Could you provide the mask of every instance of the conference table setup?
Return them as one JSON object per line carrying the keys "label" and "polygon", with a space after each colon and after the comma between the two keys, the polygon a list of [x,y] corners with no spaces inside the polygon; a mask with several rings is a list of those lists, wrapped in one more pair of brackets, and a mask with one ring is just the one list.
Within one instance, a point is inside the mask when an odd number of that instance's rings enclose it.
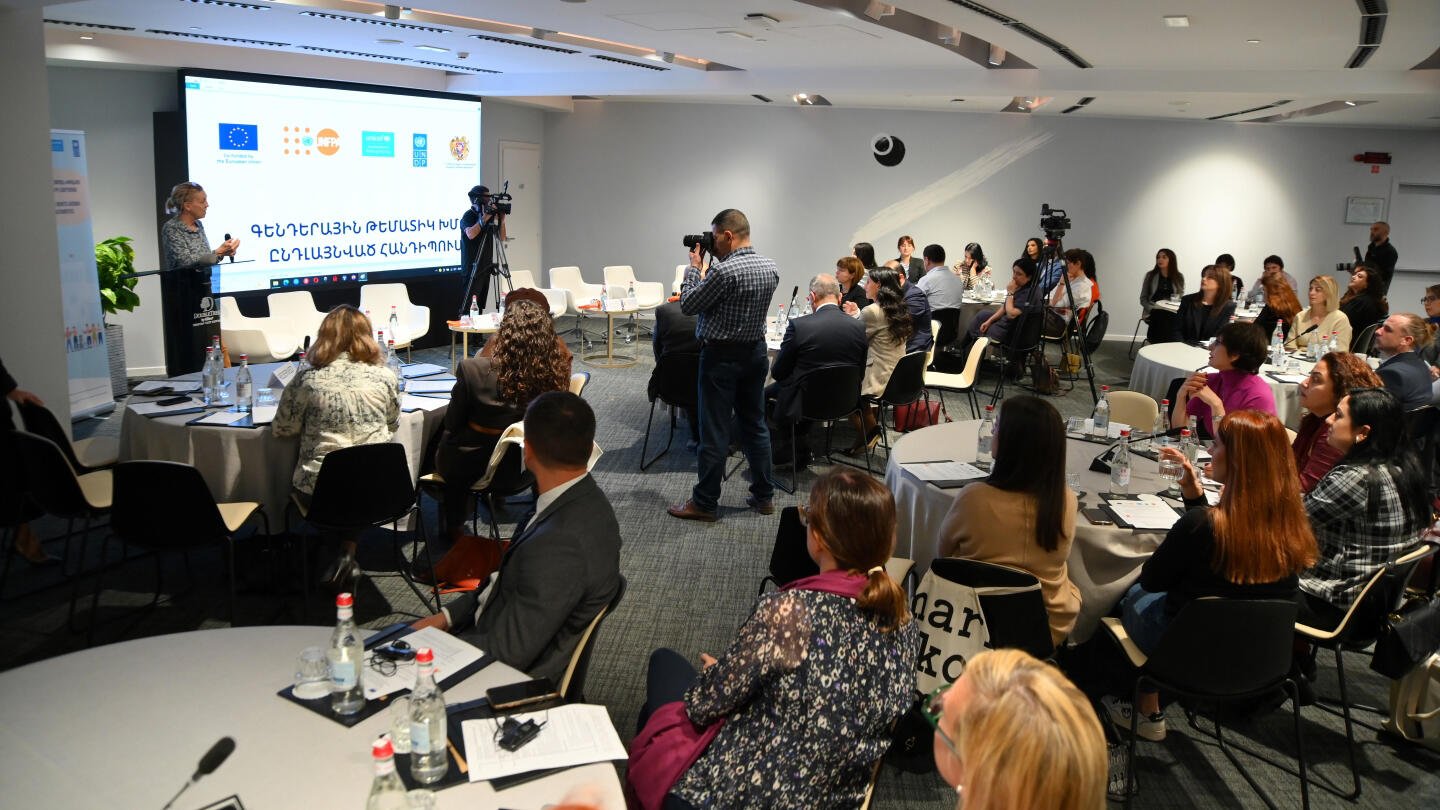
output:
{"label": "conference table setup", "polygon": [[[297,657],[308,647],[325,648],[333,629],[317,625],[217,629],[148,637],[63,655],[0,673],[0,776],[8,805],[18,807],[164,807],[202,760],[214,770],[185,789],[175,808],[364,808],[374,774],[370,744],[393,725],[388,703],[349,728],[328,714],[328,696],[303,704],[279,694],[295,681]],[[614,732],[607,719],[563,741],[555,730],[548,748],[545,730],[521,752],[548,755],[562,747],[572,752],[584,736],[593,739],[589,764],[516,776],[500,791],[488,781],[466,781],[482,760],[470,754],[463,779],[453,755],[450,775],[433,790],[433,807],[534,810],[558,803],[570,790],[585,787],[598,792],[605,807],[624,807],[622,790],[607,741]],[[448,709],[484,697],[488,688],[529,680],[526,674],[491,658],[476,671],[442,687]],[[229,757],[205,754],[222,737],[234,740]],[[471,748],[451,731],[452,755]],[[408,756],[396,756],[396,767],[408,777]],[[584,750],[570,761],[587,759]]]}
{"label": "conference table setup", "polygon": [[[200,372],[140,385],[125,404],[120,433],[119,460],[164,460],[194,465],[218,502],[258,502],[275,532],[282,527],[299,450],[298,437],[278,438],[270,427],[281,393],[279,386],[266,385],[276,371],[294,364],[269,363],[249,366],[257,392],[257,405],[252,415],[237,414],[225,406],[207,407],[199,400]],[[441,366],[417,363],[401,367],[408,387],[418,391],[402,393],[399,425],[392,440],[403,445],[413,478],[419,476],[427,443],[441,426],[453,381]],[[238,367],[225,368],[227,392],[233,392]],[[268,395],[274,403],[259,404]],[[184,401],[163,404],[184,396]]]}
{"label": "conference table setup", "polygon": [[[1130,389],[1145,394],[1158,402],[1165,398],[1172,382],[1177,378],[1186,378],[1209,365],[1209,349],[1179,341],[1146,345],[1139,350],[1131,370]],[[1286,356],[1286,365],[1282,367],[1267,363],[1261,366],[1259,374],[1271,388],[1275,398],[1276,414],[1283,424],[1293,429],[1298,427],[1301,414],[1298,386],[1309,374],[1316,363],[1307,357],[1292,354]]]}
{"label": "conference table setup", "polygon": [[[976,458],[979,420],[968,420],[938,424],[907,433],[893,445],[885,470],[885,483],[894,495],[897,509],[896,556],[908,556],[923,573],[940,553],[942,524],[960,490],[946,481],[944,488],[929,480],[923,465],[950,462],[973,464]],[[1080,644],[1096,631],[1100,621],[1138,577],[1140,568],[1164,538],[1165,531],[1124,528],[1118,523],[1095,525],[1082,514],[1077,516],[1075,535],[1068,561],[1069,575],[1081,592],[1083,602],[1071,639]],[[1066,476],[1078,476],[1081,509],[1100,506],[1111,489],[1109,473],[1090,471],[1091,461],[1112,443],[1068,434],[1066,452]],[[1158,462],[1133,452],[1130,494],[1161,493],[1168,485],[1159,477]]]}

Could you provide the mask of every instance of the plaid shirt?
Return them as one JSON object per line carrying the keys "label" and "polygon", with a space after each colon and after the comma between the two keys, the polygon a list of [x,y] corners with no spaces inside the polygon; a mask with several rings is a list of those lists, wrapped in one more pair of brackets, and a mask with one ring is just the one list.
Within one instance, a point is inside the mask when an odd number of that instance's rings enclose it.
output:
{"label": "plaid shirt", "polygon": [[779,280],[777,266],[773,261],[756,253],[752,247],[746,246],[736,250],[724,259],[713,263],[702,281],[696,267],[688,267],[681,289],[681,309],[685,314],[698,316],[696,335],[703,340],[722,341],[757,341],[764,338],[767,312]]}
{"label": "plaid shirt", "polygon": [[1389,465],[1359,466],[1341,464],[1335,467],[1304,496],[1304,502],[1319,548],[1319,558],[1315,566],[1300,576],[1300,589],[1337,607],[1348,607],[1371,576],[1391,559],[1415,544],[1420,527],[1413,525],[1405,510]]}

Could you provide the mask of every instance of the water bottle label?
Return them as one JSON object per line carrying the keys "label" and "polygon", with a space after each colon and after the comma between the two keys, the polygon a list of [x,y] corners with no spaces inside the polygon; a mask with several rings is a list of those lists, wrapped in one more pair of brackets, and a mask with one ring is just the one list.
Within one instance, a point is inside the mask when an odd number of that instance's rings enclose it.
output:
{"label": "water bottle label", "polygon": [[345,691],[354,688],[358,682],[356,666],[354,661],[338,661],[332,660],[330,663],[332,686],[336,691]]}
{"label": "water bottle label", "polygon": [[243,402],[248,402],[252,396],[252,383],[237,383],[237,397]]}
{"label": "water bottle label", "polygon": [[1129,487],[1131,480],[1131,471],[1129,467],[1123,467],[1115,470],[1114,477],[1114,483],[1121,487]]}
{"label": "water bottle label", "polygon": [[432,750],[428,723],[421,721],[412,721],[410,728],[410,741],[411,751],[417,753],[427,753]]}

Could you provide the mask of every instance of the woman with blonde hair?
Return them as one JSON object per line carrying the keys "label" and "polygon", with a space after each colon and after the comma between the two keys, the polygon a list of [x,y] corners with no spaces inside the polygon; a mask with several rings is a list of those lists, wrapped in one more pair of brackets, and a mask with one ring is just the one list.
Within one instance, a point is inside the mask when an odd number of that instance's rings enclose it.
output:
{"label": "woman with blonde hair", "polygon": [[[352,446],[390,441],[398,426],[400,414],[398,380],[383,364],[370,319],[352,305],[344,304],[333,308],[320,325],[307,357],[311,367],[285,386],[271,429],[276,437],[300,436],[298,459],[292,482],[297,498],[308,504],[324,457],[334,450]],[[356,536],[342,536],[342,554],[321,578],[333,587],[350,590],[360,571],[354,557]]]}
{"label": "woman with blonde hair", "polygon": [[436,470],[444,478],[444,526],[452,541],[460,536],[470,488],[485,473],[491,453],[506,427],[522,420],[530,402],[544,392],[568,390],[571,355],[557,339],[548,310],[531,300],[507,301],[505,314],[495,338],[481,356],[465,359],[458,365],[450,405],[444,416],[444,429],[436,454]]}
{"label": "woman with blonde hair", "polygon": [[[1300,573],[1315,563],[1319,549],[1301,500],[1298,476],[1284,427],[1273,413],[1238,409],[1220,419],[1213,448],[1210,477],[1224,485],[1218,503],[1210,508],[1194,467],[1175,447],[1161,448],[1161,456],[1182,464],[1180,487],[1187,510],[1143,566],[1138,580],[1121,600],[1121,618],[1126,631],[1144,653],[1153,653],[1174,617],[1190,602],[1205,597],[1294,600]],[[1152,741],[1163,740],[1167,731],[1157,692],[1140,692],[1138,735]],[[1131,728],[1131,703],[1108,695],[1102,701],[1112,720],[1121,728]]]}
{"label": "woman with blonde hair", "polygon": [[1352,335],[1352,326],[1347,315],[1339,308],[1339,286],[1330,275],[1318,275],[1310,280],[1307,295],[1309,305],[1296,316],[1296,326],[1292,329],[1285,348],[1292,350],[1308,348],[1312,343],[1327,341],[1330,333],[1336,333],[1338,346],[1342,349],[1348,349]]}
{"label": "woman with blonde hair", "polygon": [[960,679],[932,694],[923,712],[935,729],[934,756],[940,775],[957,791],[957,810],[990,810],[994,808],[1036,810],[1100,810],[1105,807],[1108,763],[1103,730],[1088,700],[1058,669],[1017,648],[984,651],[968,662]]}
{"label": "woman with blonde hair", "polygon": [[[807,550],[821,573],[786,584],[777,592],[763,595],[727,650],[716,658],[702,653],[699,673],[675,650],[658,649],[650,659],[640,733],[632,744],[628,783],[644,808],[855,808],[861,803],[875,761],[889,748],[891,726],[912,705],[919,630],[908,611],[906,595],[883,567],[893,552],[896,508],[890,492],[866,472],[836,467],[817,480],[799,514],[807,532]],[[648,758],[648,753],[672,751],[681,744],[691,763],[679,773]]]}

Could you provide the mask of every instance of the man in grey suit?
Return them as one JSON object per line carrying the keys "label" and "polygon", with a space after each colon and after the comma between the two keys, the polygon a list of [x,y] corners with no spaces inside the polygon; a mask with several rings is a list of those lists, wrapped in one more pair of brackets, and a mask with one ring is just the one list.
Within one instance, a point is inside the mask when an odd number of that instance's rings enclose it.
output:
{"label": "man in grey suit", "polygon": [[535,398],[525,413],[524,462],[536,479],[538,496],[534,516],[518,531],[505,553],[500,567],[481,591],[468,593],[436,615],[416,622],[415,627],[435,626],[453,632],[507,664],[537,677],[548,677],[558,683],[586,627],[613,598],[619,587],[620,532],[612,507],[587,470],[595,432],[594,412],[582,398],[568,392],[550,392]]}

